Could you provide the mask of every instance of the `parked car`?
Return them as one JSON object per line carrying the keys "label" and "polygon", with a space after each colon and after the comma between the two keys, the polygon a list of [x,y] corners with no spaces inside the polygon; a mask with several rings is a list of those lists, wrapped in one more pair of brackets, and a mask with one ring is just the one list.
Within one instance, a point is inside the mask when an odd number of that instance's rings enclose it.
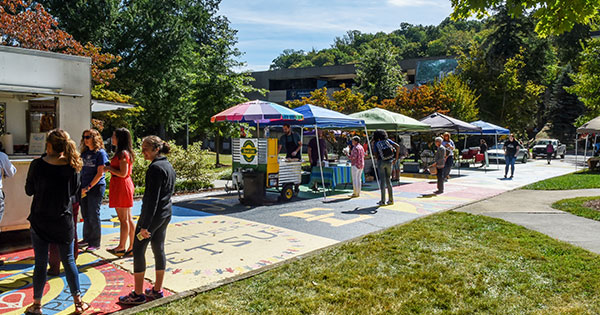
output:
{"label": "parked car", "polygon": [[532,153],[532,158],[534,159],[538,156],[542,156],[546,157],[547,153],[546,152],[546,148],[549,142],[554,146],[553,158],[560,156],[562,160],[565,156],[566,150],[566,145],[560,143],[560,141],[556,139],[540,139],[535,142],[533,146]]}
{"label": "parked car", "polygon": [[[498,144],[491,146],[488,150],[488,158],[489,162],[495,162],[496,160],[504,162],[505,160],[505,156],[503,147],[505,143],[498,143]],[[528,158],[528,150],[524,148],[520,148],[518,153],[517,154],[517,159],[515,160],[522,162],[522,163],[526,163]]]}

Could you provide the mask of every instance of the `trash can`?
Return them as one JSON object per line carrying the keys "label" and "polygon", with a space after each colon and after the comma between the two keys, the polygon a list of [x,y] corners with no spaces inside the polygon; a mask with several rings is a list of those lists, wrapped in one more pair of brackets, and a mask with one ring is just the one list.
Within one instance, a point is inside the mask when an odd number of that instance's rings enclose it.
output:
{"label": "trash can", "polygon": [[243,192],[243,199],[240,201],[244,204],[253,205],[263,205],[266,192],[265,183],[265,174],[261,172],[251,171],[243,172],[243,181],[244,185]]}

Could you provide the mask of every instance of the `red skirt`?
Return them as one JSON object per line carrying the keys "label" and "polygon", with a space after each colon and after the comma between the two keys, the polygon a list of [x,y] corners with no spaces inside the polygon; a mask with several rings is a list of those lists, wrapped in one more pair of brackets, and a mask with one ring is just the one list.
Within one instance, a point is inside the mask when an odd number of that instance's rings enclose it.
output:
{"label": "red skirt", "polygon": [[109,186],[109,208],[129,208],[133,207],[134,184],[130,176],[123,178],[112,175]]}

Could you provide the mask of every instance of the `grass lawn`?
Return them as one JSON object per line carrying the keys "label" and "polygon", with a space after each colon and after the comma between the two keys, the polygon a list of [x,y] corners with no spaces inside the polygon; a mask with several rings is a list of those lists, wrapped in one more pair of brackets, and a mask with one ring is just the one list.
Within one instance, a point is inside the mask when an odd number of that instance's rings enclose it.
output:
{"label": "grass lawn", "polygon": [[588,201],[597,200],[599,201],[600,197],[579,197],[575,198],[561,200],[556,202],[551,206],[554,208],[571,213],[575,215],[595,220],[600,221],[600,211],[582,205]]}
{"label": "grass lawn", "polygon": [[510,223],[497,219],[454,212],[445,212],[424,218],[326,250],[316,255],[292,262],[256,276],[189,298],[150,310],[145,314],[240,314],[261,313],[284,314],[369,314],[378,313],[401,314],[431,314],[438,313],[461,314],[485,313],[498,314],[522,314],[526,313],[547,314],[600,314],[600,256]]}
{"label": "grass lawn", "polygon": [[589,170],[585,170],[548,179],[531,184],[524,187],[521,189],[540,190],[562,190],[581,189],[600,188],[600,174],[596,172],[590,172]]}

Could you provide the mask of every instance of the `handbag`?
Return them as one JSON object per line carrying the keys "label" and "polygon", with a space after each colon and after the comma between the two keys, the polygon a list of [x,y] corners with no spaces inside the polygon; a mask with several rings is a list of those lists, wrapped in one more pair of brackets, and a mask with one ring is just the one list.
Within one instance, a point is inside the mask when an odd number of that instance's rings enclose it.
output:
{"label": "handbag", "polygon": [[437,164],[435,163],[433,164],[429,166],[428,165],[428,170],[430,174],[435,175],[437,175],[438,170],[437,168]]}

